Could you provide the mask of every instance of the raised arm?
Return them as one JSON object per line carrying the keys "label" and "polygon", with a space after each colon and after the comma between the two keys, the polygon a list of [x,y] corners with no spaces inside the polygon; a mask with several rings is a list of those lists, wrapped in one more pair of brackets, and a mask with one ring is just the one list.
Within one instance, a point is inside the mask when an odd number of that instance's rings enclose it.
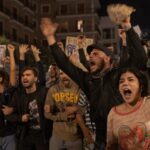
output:
{"label": "raised arm", "polygon": [[60,69],[61,69],[67,74],[79,85],[82,90],[85,90],[85,83],[83,86],[83,83],[85,79],[85,73],[80,69],[76,67],[69,61],[67,56],[66,56],[63,51],[62,53],[61,47],[60,49],[56,42],[55,35],[54,35],[57,28],[57,25],[50,20],[51,19],[46,18],[42,19],[41,24],[41,29],[44,35],[47,39],[48,42],[50,46],[50,48],[54,57],[56,62]]}
{"label": "raised arm", "polygon": [[144,69],[146,66],[147,59],[145,51],[141,43],[140,39],[137,34],[132,27],[130,19],[130,17],[128,17],[121,25],[124,30],[126,33],[126,43],[127,47],[124,50],[128,51],[128,59],[126,61],[127,64],[130,65],[131,65],[138,68],[139,69]]}
{"label": "raised arm", "polygon": [[25,67],[25,55],[28,50],[29,50],[29,46],[26,44],[22,44],[20,45],[19,46],[19,72],[21,72],[21,69]]}
{"label": "raised arm", "polygon": [[12,86],[16,86],[16,81],[17,83],[16,78],[16,65],[14,55],[15,47],[13,45],[9,44],[8,43],[7,48],[9,53],[10,59],[10,85]]}
{"label": "raised arm", "polygon": [[20,45],[19,46],[19,85],[21,85],[21,70],[26,66],[25,61],[25,54],[29,49],[28,45],[26,44],[22,44]]}
{"label": "raised arm", "polygon": [[36,65],[36,66],[38,70],[39,74],[38,78],[39,80],[39,84],[44,86],[45,84],[45,74],[44,70],[43,65],[42,63],[39,54],[40,56],[40,51],[39,50],[36,46],[32,45],[31,44],[31,49],[33,53],[34,59],[35,57]]}
{"label": "raised arm", "polygon": [[87,60],[85,55],[84,48],[86,44],[86,37],[84,36],[78,36],[77,40],[79,41],[77,42],[78,44],[79,51],[78,49],[79,55],[79,59],[80,61],[87,70],[90,71],[90,66]]}

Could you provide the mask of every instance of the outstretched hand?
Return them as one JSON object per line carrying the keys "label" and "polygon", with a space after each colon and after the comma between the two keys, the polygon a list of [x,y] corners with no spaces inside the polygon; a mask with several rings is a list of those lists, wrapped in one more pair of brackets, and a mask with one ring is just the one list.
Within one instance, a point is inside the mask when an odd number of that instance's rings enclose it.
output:
{"label": "outstretched hand", "polygon": [[40,54],[40,50],[36,47],[37,46],[31,45],[31,49],[34,55],[35,54]]}
{"label": "outstretched hand", "polygon": [[29,50],[29,46],[26,44],[23,44],[19,45],[19,52],[20,54],[24,54]]}
{"label": "outstretched hand", "polygon": [[40,61],[40,55],[39,57],[40,51],[36,46],[32,45],[31,44],[31,49],[33,53],[33,55],[35,59],[37,62]]}

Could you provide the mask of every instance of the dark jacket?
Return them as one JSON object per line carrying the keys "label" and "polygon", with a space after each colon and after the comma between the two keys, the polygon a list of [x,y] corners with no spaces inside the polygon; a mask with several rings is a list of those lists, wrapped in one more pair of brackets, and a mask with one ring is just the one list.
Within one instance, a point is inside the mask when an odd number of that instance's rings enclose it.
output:
{"label": "dark jacket", "polygon": [[122,67],[131,66],[136,67],[141,70],[145,70],[146,66],[147,59],[145,51],[141,43],[141,40],[140,40],[138,35],[135,32],[133,28],[132,28],[126,32],[127,38],[126,37],[127,42],[127,46],[126,47],[122,47],[121,51],[120,62],[120,67]]}
{"label": "dark jacket", "polygon": [[0,95],[0,137],[4,137],[10,135],[15,134],[16,125],[14,123],[13,124],[9,118],[9,116],[5,116],[2,111],[1,108],[2,110],[3,105],[4,105],[8,106],[11,102],[13,93],[14,93],[15,89],[15,87],[10,87],[12,88],[9,88],[2,93]]}
{"label": "dark jacket", "polygon": [[[12,122],[17,123],[18,127],[18,133],[17,133],[20,139],[23,139],[26,135],[28,132],[29,128],[28,123],[22,123],[21,120],[22,115],[28,113],[28,106],[29,102],[27,98],[25,90],[22,88],[20,89],[18,89],[15,93],[12,100],[11,107],[15,108],[14,109],[14,113],[10,116]],[[40,125],[44,140],[46,141],[50,139],[52,128],[52,122],[47,119],[45,119],[44,114],[44,108],[45,100],[47,92],[46,88],[42,87],[38,87],[36,91],[36,95],[35,98],[37,101],[38,108],[39,112],[40,120]]]}
{"label": "dark jacket", "polygon": [[[44,107],[47,91],[48,90],[44,87],[45,83],[45,75],[42,63],[43,62],[39,61],[35,63],[39,73],[38,76],[38,81],[36,93],[36,98],[39,112],[40,118],[40,126],[42,131],[43,137],[45,141],[49,140],[52,130],[52,121],[45,119],[44,114]],[[17,123],[17,134],[18,138],[23,139],[27,133],[28,129],[28,124],[26,123],[22,123],[21,120],[22,115],[28,113],[28,101],[25,90],[21,85],[21,81],[20,83],[17,90],[13,96],[13,99],[10,106],[14,108],[14,113],[11,115],[9,117],[12,122]],[[20,72],[26,66],[25,61],[19,61],[19,68]],[[20,77],[21,79],[21,76]]]}
{"label": "dark jacket", "polygon": [[[97,72],[99,73],[92,73],[94,74],[84,72],[80,69],[71,64],[68,59],[56,43],[52,45],[51,44],[50,48],[58,66],[75,81],[84,92],[86,95],[90,103],[91,109],[91,114],[96,124],[96,130],[97,138],[96,140],[100,142],[105,142],[106,138],[106,130],[107,116],[109,112],[109,111],[113,106],[121,103],[122,102],[120,98],[116,93],[115,86],[115,78],[118,71],[118,69],[113,69],[106,71],[108,72],[103,73]],[[140,41],[133,29],[132,28],[128,31],[127,32],[127,36],[130,36],[130,39],[132,44],[132,48],[128,50],[129,56],[125,61],[124,66],[126,66],[130,63],[127,62],[130,61],[131,65],[132,65],[141,69],[146,62],[146,56],[144,50],[142,46],[138,46],[140,45]]]}

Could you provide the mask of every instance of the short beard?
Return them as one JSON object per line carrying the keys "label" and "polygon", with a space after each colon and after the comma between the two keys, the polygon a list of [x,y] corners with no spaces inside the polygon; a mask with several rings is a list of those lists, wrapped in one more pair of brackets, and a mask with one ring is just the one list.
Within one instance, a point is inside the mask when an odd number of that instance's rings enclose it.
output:
{"label": "short beard", "polygon": [[99,65],[98,71],[97,69],[96,72],[100,72],[103,71],[105,64],[103,59],[102,59]]}
{"label": "short beard", "polygon": [[63,81],[62,82],[65,87],[69,87],[70,83],[70,81],[69,80],[65,81],[67,80]]}
{"label": "short beard", "polygon": [[26,89],[28,89],[33,88],[31,87],[35,84],[33,83],[27,86],[23,86],[25,85],[22,86]]}
{"label": "short beard", "polygon": [[32,86],[33,85],[24,86],[24,85],[22,86],[26,89],[30,89]]}

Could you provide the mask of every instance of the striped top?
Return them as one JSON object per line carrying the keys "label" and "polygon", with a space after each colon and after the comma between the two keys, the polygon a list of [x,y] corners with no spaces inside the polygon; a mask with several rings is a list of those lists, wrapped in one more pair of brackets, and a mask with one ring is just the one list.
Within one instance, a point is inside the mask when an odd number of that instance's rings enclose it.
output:
{"label": "striped top", "polygon": [[95,128],[95,124],[96,123],[92,122],[90,114],[90,105],[86,96],[83,92],[81,92],[78,103],[78,105],[85,109],[84,114],[85,121],[85,125],[94,133],[95,133],[96,127]]}

